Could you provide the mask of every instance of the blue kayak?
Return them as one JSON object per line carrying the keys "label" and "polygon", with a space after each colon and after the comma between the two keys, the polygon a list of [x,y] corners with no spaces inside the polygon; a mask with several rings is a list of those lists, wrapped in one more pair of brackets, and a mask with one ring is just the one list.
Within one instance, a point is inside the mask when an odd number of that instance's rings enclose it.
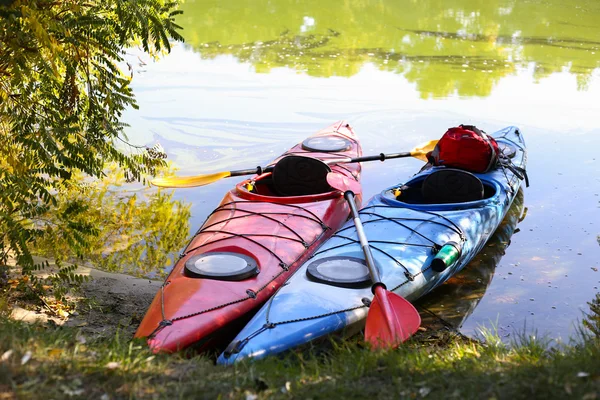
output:
{"label": "blue kayak", "polygon": [[[522,183],[527,159],[525,144],[520,130],[515,127],[507,127],[493,134],[502,152],[499,165],[487,173],[475,174],[443,167],[424,168],[407,182],[387,189],[372,198],[359,213],[376,265],[387,288],[410,301],[414,301],[440,285],[464,267],[482,248],[504,218]],[[257,313],[218,358],[218,364],[231,364],[242,359],[263,357],[280,352],[342,330],[359,328],[363,326],[373,297],[369,275],[353,221],[349,221],[319,249]]]}

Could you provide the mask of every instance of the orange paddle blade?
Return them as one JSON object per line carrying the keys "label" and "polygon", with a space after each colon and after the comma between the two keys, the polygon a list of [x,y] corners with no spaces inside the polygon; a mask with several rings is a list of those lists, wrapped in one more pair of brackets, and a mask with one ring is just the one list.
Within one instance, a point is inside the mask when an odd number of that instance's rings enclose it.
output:
{"label": "orange paddle blade", "polygon": [[438,140],[432,140],[428,142],[423,144],[422,145],[411,150],[410,155],[413,157],[421,160],[427,162],[426,154],[434,149],[438,142]]}
{"label": "orange paddle blade", "polygon": [[228,171],[209,174],[184,177],[173,177],[157,178],[151,181],[151,184],[155,186],[167,188],[188,188],[206,185],[231,176],[231,172]]}
{"label": "orange paddle blade", "polygon": [[366,323],[365,332],[365,340],[370,343],[373,349],[395,348],[401,343],[405,341],[418,330],[421,322],[420,315],[411,303],[402,297],[398,295],[386,290],[379,285],[375,290],[375,296],[369,310]]}

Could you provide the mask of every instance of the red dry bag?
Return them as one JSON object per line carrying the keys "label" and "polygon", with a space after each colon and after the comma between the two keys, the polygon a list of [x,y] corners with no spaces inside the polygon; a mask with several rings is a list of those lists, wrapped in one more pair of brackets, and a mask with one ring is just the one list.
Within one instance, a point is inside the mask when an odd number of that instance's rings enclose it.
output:
{"label": "red dry bag", "polygon": [[437,166],[445,166],[464,170],[477,173],[484,173],[495,167],[498,160],[499,150],[497,142],[483,131],[471,125],[461,125],[457,127],[450,128],[441,138],[432,152],[427,155],[429,162]]}

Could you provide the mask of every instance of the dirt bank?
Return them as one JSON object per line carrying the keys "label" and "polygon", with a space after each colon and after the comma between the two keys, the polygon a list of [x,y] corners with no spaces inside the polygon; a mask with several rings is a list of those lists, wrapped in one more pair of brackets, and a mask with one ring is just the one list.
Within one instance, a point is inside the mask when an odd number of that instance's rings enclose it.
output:
{"label": "dirt bank", "polygon": [[51,311],[48,306],[33,308],[26,304],[14,305],[12,313],[12,318],[29,322],[38,322],[68,326],[80,327],[83,333],[105,336],[112,335],[119,331],[124,335],[132,336],[151,302],[163,282],[137,278],[129,275],[105,272],[89,267],[79,267],[77,273],[91,277],[91,279],[83,284],[80,291],[68,297],[76,307],[61,315]]}

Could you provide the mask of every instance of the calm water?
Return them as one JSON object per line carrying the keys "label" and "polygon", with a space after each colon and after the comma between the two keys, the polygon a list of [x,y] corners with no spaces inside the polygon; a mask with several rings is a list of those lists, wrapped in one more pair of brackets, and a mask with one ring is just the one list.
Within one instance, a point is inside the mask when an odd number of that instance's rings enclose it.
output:
{"label": "calm water", "polygon": [[[365,154],[402,151],[443,134],[448,127],[468,122],[491,132],[508,125],[520,125],[529,147],[529,174],[532,186],[524,191],[521,209],[527,213],[512,239],[501,233],[464,274],[423,302],[467,334],[474,334],[478,327],[496,325],[502,337],[511,338],[516,332],[535,330],[552,338],[567,340],[600,287],[600,93],[600,1],[575,1],[384,1],[185,1],[181,22],[187,42],[157,63],[147,62],[133,80],[141,110],[127,113],[130,140],[139,143],[161,143],[183,174],[205,173],[263,165],[319,128],[343,118],[349,121],[361,138]],[[416,159],[364,164],[363,184],[366,197],[408,178],[422,165]],[[232,178],[206,187],[177,191],[177,196],[193,203],[193,229],[197,228],[236,180]],[[467,304],[452,300],[452,296],[477,299]],[[492,247],[505,247],[507,239],[512,241],[507,249],[494,253]]]}

